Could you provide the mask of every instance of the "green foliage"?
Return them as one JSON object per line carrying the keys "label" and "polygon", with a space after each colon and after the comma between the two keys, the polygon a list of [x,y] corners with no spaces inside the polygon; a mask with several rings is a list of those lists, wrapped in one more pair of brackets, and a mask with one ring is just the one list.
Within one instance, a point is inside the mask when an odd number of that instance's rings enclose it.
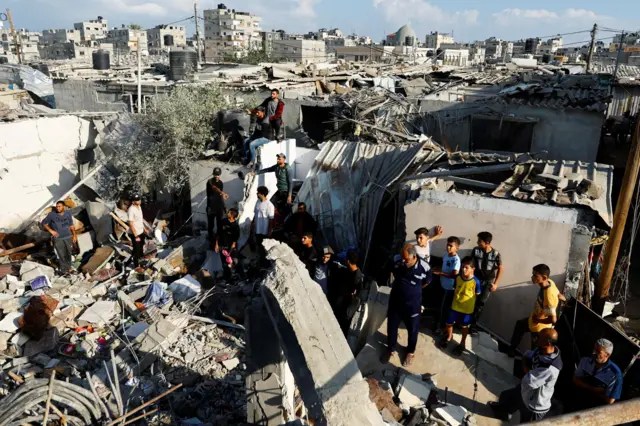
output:
{"label": "green foliage", "polygon": [[142,29],[141,25],[135,24],[130,24],[128,28],[132,30],[140,30]]}
{"label": "green foliage", "polygon": [[131,115],[136,130],[131,137],[123,137],[112,142],[115,146],[115,155],[110,159],[119,172],[118,178],[109,179],[107,187],[114,196],[126,190],[146,191],[163,189],[172,192],[179,192],[188,182],[190,165],[198,158],[211,139],[213,125],[219,111],[227,108],[228,104],[217,86],[211,84],[204,86],[176,86],[169,96],[158,99],[155,110],[146,114]]}

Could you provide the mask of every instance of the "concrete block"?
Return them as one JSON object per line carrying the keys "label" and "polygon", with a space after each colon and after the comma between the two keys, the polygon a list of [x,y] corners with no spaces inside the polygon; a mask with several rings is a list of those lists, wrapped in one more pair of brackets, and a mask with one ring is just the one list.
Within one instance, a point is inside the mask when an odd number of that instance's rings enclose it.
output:
{"label": "concrete block", "polygon": [[26,343],[24,347],[23,356],[30,357],[39,354],[43,352],[47,352],[55,348],[57,345],[60,335],[57,329],[53,327],[51,327],[44,332],[44,334],[40,340],[30,340]]}
{"label": "concrete block", "polygon": [[226,369],[230,371],[237,367],[238,366],[240,362],[237,358],[235,358],[231,359],[222,361],[222,363]]}
{"label": "concrete block", "polygon": [[448,424],[451,426],[459,426],[465,423],[464,419],[467,415],[468,411],[464,407],[458,406],[448,405],[450,406],[440,407],[435,410],[437,415],[441,418]]}
{"label": "concrete block", "polygon": [[410,407],[415,407],[424,405],[428,398],[432,389],[430,385],[419,377],[406,374],[400,378],[398,386],[398,399],[404,404]]}
{"label": "concrete block", "polygon": [[0,331],[11,333],[16,333],[19,329],[18,321],[24,314],[17,312],[11,312],[4,316],[4,317],[0,322]]}
{"label": "concrete block", "polygon": [[103,325],[109,322],[114,317],[117,312],[117,306],[116,302],[110,301],[98,301],[84,312],[78,319],[78,324],[81,326],[85,326],[90,324],[95,325]]}
{"label": "concrete block", "polygon": [[93,240],[91,232],[88,232],[77,235],[77,242],[79,250],[79,255],[81,256],[85,253],[91,251],[94,247]]}
{"label": "concrete block", "polygon": [[31,280],[40,276],[47,276],[51,280],[54,278],[55,274],[54,268],[38,263],[30,261],[24,261],[21,266],[20,271],[20,280],[24,282],[32,281]]}
{"label": "concrete block", "polygon": [[20,347],[24,346],[30,339],[30,337],[24,333],[23,332],[19,332],[14,335],[13,336],[10,341],[13,345]]}
{"label": "concrete block", "polygon": [[109,235],[113,233],[113,221],[110,215],[109,216],[110,210],[105,204],[98,202],[89,202],[84,204],[92,227],[96,233],[95,237],[98,244],[105,244],[109,239]]}
{"label": "concrete block", "polygon": [[305,404],[316,425],[384,425],[383,421],[376,407],[369,399],[368,385],[364,380],[330,307],[321,289],[310,277],[305,267],[287,245],[267,239],[263,244],[268,251],[268,258],[273,261],[273,266],[265,279],[261,288],[269,314],[276,329],[288,362]]}
{"label": "concrete block", "polygon": [[8,348],[8,344],[12,336],[12,334],[7,332],[0,332],[0,351],[4,351]]}

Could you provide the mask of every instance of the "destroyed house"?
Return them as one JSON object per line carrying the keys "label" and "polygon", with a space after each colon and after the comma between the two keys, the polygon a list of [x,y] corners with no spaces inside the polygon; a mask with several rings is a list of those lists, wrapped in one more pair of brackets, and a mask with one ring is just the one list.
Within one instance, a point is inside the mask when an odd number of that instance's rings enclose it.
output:
{"label": "destroyed house", "polygon": [[444,232],[443,238],[434,242],[431,256],[441,257],[445,254],[446,236],[456,236],[462,240],[461,256],[467,255],[476,244],[478,232],[488,231],[494,235],[494,246],[502,253],[505,272],[499,289],[486,305],[486,327],[501,338],[508,339],[511,332],[510,325],[531,309],[537,288],[530,284],[531,267],[544,262],[551,267],[552,277],[567,294],[575,295],[582,284],[584,270],[595,228],[607,232],[612,223],[611,188],[613,170],[611,166],[587,163],[539,160],[527,155],[445,153],[432,141],[410,145],[388,145],[330,141],[319,154],[298,195],[317,219],[327,241],[337,252],[354,246],[360,251],[365,273],[377,277],[379,286],[386,284],[385,268],[405,242],[415,243],[414,229],[442,225]]}
{"label": "destroyed house", "polygon": [[510,85],[497,87],[497,92],[489,85],[469,96],[462,96],[451,102],[425,100],[420,102],[421,110],[426,111],[416,123],[423,131],[452,151],[489,151],[546,153],[546,160],[570,160],[594,162],[598,153],[601,131],[610,99],[607,81],[594,75],[528,76],[515,79]]}

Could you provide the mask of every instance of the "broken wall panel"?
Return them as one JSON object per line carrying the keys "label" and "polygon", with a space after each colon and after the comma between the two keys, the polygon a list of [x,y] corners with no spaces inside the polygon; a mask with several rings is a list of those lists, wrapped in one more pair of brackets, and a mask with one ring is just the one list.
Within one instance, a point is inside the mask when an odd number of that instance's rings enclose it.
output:
{"label": "broken wall panel", "polygon": [[316,425],[346,426],[359,425],[384,425],[382,419],[368,396],[368,385],[364,380],[328,302],[321,289],[310,277],[304,265],[289,247],[273,240],[265,240],[265,247],[268,251],[268,258],[273,261],[273,266],[263,283],[262,292],[269,313],[305,404]]}
{"label": "broken wall panel", "polygon": [[0,217],[0,231],[18,232],[28,225],[27,221],[36,213],[53,204],[77,182],[77,171],[76,150],[85,148],[89,142],[91,121],[70,115],[50,118],[40,118],[0,124],[0,163],[6,171],[0,181],[0,192],[7,202],[3,203],[3,213]]}

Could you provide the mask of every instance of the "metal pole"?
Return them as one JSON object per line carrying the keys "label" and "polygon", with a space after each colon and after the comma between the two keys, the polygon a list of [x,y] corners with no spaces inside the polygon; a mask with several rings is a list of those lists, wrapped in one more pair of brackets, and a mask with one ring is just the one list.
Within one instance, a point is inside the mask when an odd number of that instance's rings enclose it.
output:
{"label": "metal pole", "polygon": [[10,29],[12,37],[16,46],[16,53],[18,60],[19,64],[22,64],[21,49],[21,44],[20,37],[16,35],[15,27],[14,26],[11,13],[9,8],[7,8],[6,11],[7,18],[9,22],[10,26]]}
{"label": "metal pole", "polygon": [[624,30],[621,35],[621,39],[618,48],[615,67],[613,76],[612,81],[612,87],[614,83],[615,84],[619,67],[620,61],[622,55],[624,42],[626,36]]}
{"label": "metal pole", "polygon": [[194,11],[196,30],[196,41],[197,63],[197,67],[199,68],[201,62],[201,58],[200,35],[199,18],[197,5],[197,1],[194,1]]}
{"label": "metal pole", "polygon": [[630,205],[633,198],[636,184],[640,167],[640,151],[639,147],[640,131],[640,120],[637,120],[630,151],[628,157],[621,189],[614,214],[613,226],[606,246],[606,250],[602,268],[596,288],[595,299],[592,304],[594,311],[601,315],[603,311],[605,302],[609,294],[609,289],[615,268],[620,246],[624,232]]}
{"label": "metal pole", "polygon": [[141,59],[142,49],[142,37],[139,36],[137,39],[137,65],[138,71],[137,94],[137,110],[138,114],[142,114],[141,104],[142,106],[142,85],[141,81],[142,63]]}
{"label": "metal pole", "polygon": [[[534,424],[557,425],[601,426],[617,425],[629,423],[640,419],[640,398],[636,398],[630,400],[607,405],[582,411],[562,415],[557,417],[545,418],[543,422]],[[526,423],[528,425],[534,423]]]}
{"label": "metal pole", "polygon": [[588,55],[587,60],[586,68],[586,72],[587,74],[590,70],[593,54],[595,47],[595,41],[598,27],[595,23],[591,32],[591,41]]}

